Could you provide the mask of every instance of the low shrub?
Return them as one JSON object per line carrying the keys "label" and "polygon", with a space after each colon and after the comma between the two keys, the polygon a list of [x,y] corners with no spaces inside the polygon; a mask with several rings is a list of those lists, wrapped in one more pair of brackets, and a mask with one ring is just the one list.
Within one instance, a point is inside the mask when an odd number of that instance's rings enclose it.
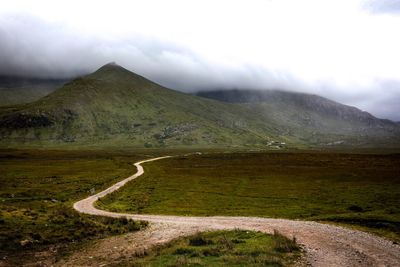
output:
{"label": "low shrub", "polygon": [[195,251],[193,249],[187,248],[177,248],[174,253],[176,255],[186,255],[191,254]]}
{"label": "low shrub", "polygon": [[194,246],[203,246],[213,244],[213,241],[211,240],[205,239],[202,235],[198,234],[193,237],[189,239],[189,245]]}
{"label": "low shrub", "polygon": [[275,229],[272,237],[273,237],[274,244],[274,248],[277,252],[286,253],[297,252],[301,249],[300,248],[297,243],[296,238],[294,237],[291,239],[288,238],[280,233],[280,232],[276,230]]}

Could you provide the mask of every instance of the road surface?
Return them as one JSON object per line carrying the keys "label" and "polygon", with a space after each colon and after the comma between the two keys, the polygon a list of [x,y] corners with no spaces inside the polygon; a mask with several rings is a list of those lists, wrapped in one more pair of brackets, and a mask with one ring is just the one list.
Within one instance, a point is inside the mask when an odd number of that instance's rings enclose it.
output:
{"label": "road surface", "polygon": [[130,181],[142,175],[144,170],[141,164],[152,161],[164,159],[169,157],[159,157],[134,163],[138,170],[135,174],[115,184],[103,191],[75,203],[74,209],[82,213],[112,217],[125,217],[135,220],[142,220],[150,222],[148,229],[123,236],[108,238],[97,243],[92,247],[85,249],[74,254],[66,260],[59,263],[64,266],[85,266],[94,264],[99,266],[103,263],[116,262],[143,253],[147,249],[157,245],[163,244],[175,238],[196,233],[202,231],[239,228],[273,233],[274,229],[289,237],[295,236],[306,252],[305,264],[313,266],[400,266],[400,246],[390,241],[368,233],[331,225],[308,221],[251,217],[227,217],[223,216],[201,217],[150,215],[140,215],[110,212],[95,208],[94,203],[100,198],[117,190]]}

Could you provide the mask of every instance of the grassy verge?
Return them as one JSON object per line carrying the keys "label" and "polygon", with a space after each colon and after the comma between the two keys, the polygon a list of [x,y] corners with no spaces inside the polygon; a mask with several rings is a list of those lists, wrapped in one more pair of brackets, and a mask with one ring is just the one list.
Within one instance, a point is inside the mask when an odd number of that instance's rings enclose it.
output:
{"label": "grassy verge", "polygon": [[122,219],[113,219],[83,215],[78,213],[72,209],[72,202],[99,191],[116,182],[130,175],[137,170],[131,163],[152,156],[138,153],[94,151],[41,151],[25,150],[21,151],[1,150],[0,158],[0,259],[6,259],[6,263],[12,265],[21,265],[24,261],[41,260],[49,260],[54,261],[54,257],[65,252],[70,247],[76,246],[82,242],[131,231],[135,231],[145,226],[145,223],[129,221]]}
{"label": "grassy verge", "polygon": [[249,231],[236,230],[232,231],[220,231],[201,233],[189,237],[178,239],[162,247],[148,253],[144,253],[143,257],[137,260],[132,264],[135,266],[290,266],[301,257],[301,250],[294,239],[289,239],[276,232],[272,235]]}
{"label": "grassy verge", "polygon": [[109,210],[136,213],[211,216],[210,215],[281,217],[285,218],[327,221],[360,227],[396,240],[400,240],[400,154],[379,155],[373,154],[317,153],[216,153],[211,154],[172,158],[150,163],[145,165],[146,173],[117,192],[102,199],[96,205]]}

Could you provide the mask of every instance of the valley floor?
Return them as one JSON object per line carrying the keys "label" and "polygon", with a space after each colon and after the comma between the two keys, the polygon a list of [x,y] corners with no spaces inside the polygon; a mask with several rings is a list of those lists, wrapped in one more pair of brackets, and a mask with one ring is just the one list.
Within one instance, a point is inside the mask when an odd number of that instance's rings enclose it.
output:
{"label": "valley floor", "polygon": [[147,169],[144,175],[128,184],[116,193],[107,196],[96,203],[100,208],[116,212],[143,214],[153,214],[195,216],[244,216],[327,221],[364,229],[400,242],[400,154],[370,154],[302,152],[216,153],[209,153],[198,155],[179,156],[148,163],[143,166]]}
{"label": "valley floor", "polygon": [[[19,251],[22,256],[36,251],[38,240],[44,247],[51,248],[60,244],[75,243],[70,250],[52,253],[58,258],[48,261],[50,265],[72,266],[132,264],[147,254],[153,248],[162,245],[178,237],[191,235],[201,231],[242,228],[270,233],[277,229],[288,237],[295,236],[298,242],[304,246],[308,263],[315,266],[366,266],[382,264],[386,266],[397,266],[400,262],[400,248],[395,241],[399,239],[400,211],[400,156],[396,154],[364,154],[305,152],[225,153],[209,151],[203,154],[184,151],[156,151],[146,150],[132,154],[121,151],[70,152],[54,151],[0,151],[0,164],[4,172],[1,177],[0,203],[2,207],[0,231],[4,244],[15,246],[13,252],[17,259]],[[162,154],[183,155],[144,164],[146,173],[137,179],[141,171],[124,187],[96,202],[96,208],[92,206],[96,198],[91,198],[92,202],[84,205],[80,211],[114,217],[126,216],[132,219],[150,221],[150,226],[143,230],[122,235],[114,235],[129,231],[122,221],[107,221],[88,215],[75,214],[70,207],[74,201],[99,191],[114,183],[112,188],[116,189],[122,186],[121,179],[136,171],[131,163],[140,158],[154,157]],[[310,220],[328,221],[364,230],[388,237],[391,241],[364,232],[316,222]],[[7,260],[0,263],[8,262],[9,248],[4,247],[0,252]],[[68,233],[79,233],[74,241],[67,239],[73,237]],[[139,223],[129,228],[134,231],[141,228]],[[92,233],[98,241],[86,241]],[[21,247],[25,239],[30,246]],[[97,239],[111,235],[115,236],[102,239]],[[45,221],[51,222],[43,227]]]}
{"label": "valley floor", "polygon": [[[146,162],[165,159],[161,157],[136,163],[138,170],[136,174],[120,182],[97,194],[75,203],[73,208],[84,213],[112,217],[125,217],[135,220],[143,220],[151,222],[153,227],[145,232],[140,233],[140,238],[134,238],[134,246],[123,246],[117,241],[118,246],[111,248],[108,240],[86,251],[77,253],[71,257],[61,265],[80,266],[98,264],[103,260],[110,261],[110,255],[115,255],[115,261],[128,258],[138,249],[145,249],[168,242],[175,238],[205,231],[228,229],[236,229],[253,230],[270,233],[277,230],[287,236],[293,236],[303,245],[306,252],[307,264],[314,266],[397,266],[400,262],[400,246],[388,240],[363,232],[315,222],[295,220],[248,217],[200,217],[178,216],[148,215],[135,215],[111,212],[100,210],[94,207],[94,203],[101,197],[113,192],[118,193],[118,189],[127,182],[141,176],[144,172],[141,164]],[[98,255],[90,258],[84,255]],[[119,252],[110,253],[114,249]],[[107,255],[105,259],[102,255]]]}

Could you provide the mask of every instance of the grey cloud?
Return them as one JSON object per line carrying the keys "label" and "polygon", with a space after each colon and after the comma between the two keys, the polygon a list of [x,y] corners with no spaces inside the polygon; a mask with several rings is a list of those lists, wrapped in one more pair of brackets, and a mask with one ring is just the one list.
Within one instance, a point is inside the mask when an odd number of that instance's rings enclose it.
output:
{"label": "grey cloud", "polygon": [[365,110],[369,110],[373,111],[374,115],[383,118],[389,118],[396,121],[400,121],[400,81],[391,80],[387,81],[376,81],[376,87],[379,88],[379,93],[373,95],[369,98],[364,100],[363,102],[357,103],[355,101],[355,105],[359,105],[360,107],[364,107]]}
{"label": "grey cloud", "polygon": [[379,13],[388,14],[400,14],[400,1],[398,0],[366,0],[368,1],[363,1],[362,6],[367,10],[372,13],[381,14]]}
{"label": "grey cloud", "polygon": [[300,87],[299,82],[288,74],[278,73],[256,66],[248,65],[228,67],[208,62],[189,49],[165,41],[138,35],[117,40],[103,39],[97,36],[83,36],[68,30],[59,25],[51,25],[34,17],[23,15],[12,15],[0,17],[0,62],[0,74],[17,74],[26,76],[59,78],[75,76],[87,73],[110,61],[114,61],[127,68],[169,87],[190,92],[203,89],[242,87],[261,89],[266,87],[271,88],[284,88]]}
{"label": "grey cloud", "polygon": [[81,64],[82,60],[77,54],[78,51],[90,51],[87,41],[81,37],[77,37],[65,30],[58,29],[41,21],[28,16],[10,16],[0,17],[0,62],[1,60],[0,71],[3,74],[16,74],[28,76],[45,77],[60,77],[73,76],[87,69]]}
{"label": "grey cloud", "polygon": [[34,17],[21,14],[19,15],[0,16],[0,74],[13,74],[38,77],[65,78],[85,74],[93,71],[108,62],[115,61],[119,64],[131,70],[165,86],[187,92],[193,92],[198,90],[221,89],[279,89],[300,91],[318,94],[346,104],[353,105],[370,112],[379,117],[400,120],[400,81],[377,81],[372,88],[344,88],[328,82],[317,84],[308,84],[297,77],[285,72],[278,72],[255,65],[226,66],[207,61],[188,48],[161,40],[137,35],[116,39],[102,38],[98,36],[83,35],[69,30],[61,25],[49,24]]}
{"label": "grey cloud", "polygon": [[379,118],[385,118],[400,122],[400,80],[376,80],[373,84],[366,88],[344,87],[335,87],[334,85],[327,83],[322,83],[315,87],[304,90],[311,93],[315,93],[344,104],[354,106],[364,111],[371,113]]}

